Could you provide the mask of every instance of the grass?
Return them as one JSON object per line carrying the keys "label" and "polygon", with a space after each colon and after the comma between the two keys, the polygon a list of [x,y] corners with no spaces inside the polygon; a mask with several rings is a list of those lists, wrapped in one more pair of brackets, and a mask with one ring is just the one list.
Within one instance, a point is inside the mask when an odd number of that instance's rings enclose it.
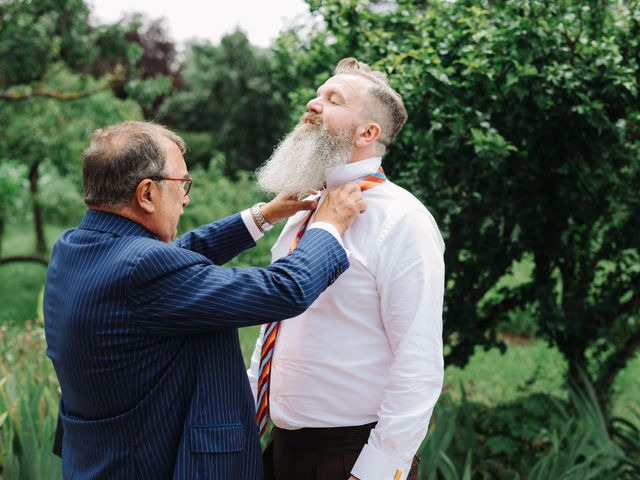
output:
{"label": "grass", "polygon": [[[0,306],[0,325],[23,324],[25,320],[37,318],[37,301],[39,293],[44,284],[46,275],[46,268],[40,264],[28,262],[18,262],[0,266]],[[35,246],[33,230],[23,226],[9,225],[2,246],[2,253],[3,257],[19,255],[35,255],[34,250]],[[45,230],[46,239],[50,250],[63,229],[56,226],[47,226]]]}
{"label": "grass", "polygon": [[467,399],[490,405],[507,402],[523,395],[541,392],[565,397],[564,378],[567,367],[566,362],[558,350],[539,340],[528,342],[505,340],[509,349],[503,354],[496,348],[485,351],[478,346],[469,362],[463,369],[455,366],[447,366],[445,378],[445,389],[450,390],[454,398],[458,396],[460,382],[465,386]]}
{"label": "grass", "polygon": [[45,280],[46,270],[42,265],[31,263],[18,263],[0,266],[0,285],[3,286],[0,291],[0,324],[21,324],[26,319],[32,319],[36,317],[38,294]]}
{"label": "grass", "polygon": [[613,407],[611,413],[613,416],[622,417],[628,420],[637,422],[640,418],[640,352],[638,352],[633,359],[627,364],[626,368],[619,373],[613,385]]}

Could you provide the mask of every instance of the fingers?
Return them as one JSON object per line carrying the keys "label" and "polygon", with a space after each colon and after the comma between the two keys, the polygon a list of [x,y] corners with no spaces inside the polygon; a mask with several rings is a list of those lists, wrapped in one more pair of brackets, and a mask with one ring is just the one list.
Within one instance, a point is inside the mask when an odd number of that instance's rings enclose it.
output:
{"label": "fingers", "polygon": [[338,189],[338,191],[347,195],[353,198],[354,199],[358,198],[361,194],[361,190],[359,186],[352,182],[350,182],[345,184]]}
{"label": "fingers", "polygon": [[299,196],[280,193],[261,208],[263,215],[268,222],[272,224],[285,220],[297,212],[302,210],[307,211],[317,208],[318,204],[317,199],[309,200],[302,200],[297,197]]}
{"label": "fingers", "polygon": [[292,195],[284,197],[287,201],[287,206],[295,211],[306,210],[314,210],[318,205],[317,199],[305,200],[301,199],[295,195]]}
{"label": "fingers", "polygon": [[318,204],[317,200],[308,200],[304,201],[299,201],[298,204],[298,210],[313,210],[317,208]]}

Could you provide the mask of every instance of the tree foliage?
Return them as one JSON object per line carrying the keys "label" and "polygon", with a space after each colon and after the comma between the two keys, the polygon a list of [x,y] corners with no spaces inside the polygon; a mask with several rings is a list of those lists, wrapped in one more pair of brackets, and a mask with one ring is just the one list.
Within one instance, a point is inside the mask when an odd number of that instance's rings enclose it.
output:
{"label": "tree foliage", "polygon": [[[0,178],[0,186],[4,192],[15,189],[15,185],[23,185],[28,189],[36,234],[36,253],[43,254],[46,249],[40,179],[41,168],[51,165],[62,175],[70,175],[78,180],[80,154],[92,130],[113,121],[140,117],[139,107],[135,103],[121,101],[114,98],[110,88],[126,79],[125,73],[134,66],[139,50],[131,49],[125,38],[127,31],[117,25],[93,28],[89,23],[89,9],[83,0],[8,0],[0,3],[0,128],[4,134],[0,137],[0,162],[5,170],[11,172],[11,176]],[[96,78],[90,69],[96,61],[112,58],[122,59],[111,70]],[[5,225],[9,208],[3,207],[0,211],[0,226]],[[76,196],[81,184],[76,180]],[[25,174],[24,178],[17,178],[16,174]]]}
{"label": "tree foliage", "polygon": [[175,45],[168,36],[166,24],[163,19],[149,19],[140,14],[131,14],[116,24],[103,27],[109,31],[111,35],[103,35],[100,48],[110,53],[106,55],[100,55],[91,62],[90,69],[92,75],[99,78],[115,71],[120,71],[121,75],[116,82],[112,82],[112,90],[119,99],[134,99],[142,107],[145,118],[152,119],[157,117],[159,107],[172,90],[181,84],[180,76],[177,70],[177,57]]}
{"label": "tree foliage", "polygon": [[[499,325],[518,307],[537,318],[537,332],[559,348],[569,361],[571,376],[581,369],[589,372],[602,402],[607,404],[612,379],[640,347],[640,254],[639,250],[640,108],[638,93],[640,74],[640,7],[638,2],[592,1],[417,2],[404,0],[394,5],[363,1],[309,0],[310,6],[325,22],[307,41],[292,32],[280,40],[277,57],[290,78],[304,77],[316,82],[314,71],[329,70],[341,56],[356,56],[390,73],[392,82],[405,98],[410,121],[384,161],[390,175],[421,198],[435,214],[446,239],[447,286],[445,316],[445,332],[449,362],[464,364],[477,344],[504,347],[497,334]],[[514,278],[514,267],[531,264],[531,276]],[[309,91],[307,82],[297,92]]]}
{"label": "tree foliage", "polygon": [[83,0],[38,0],[32,1],[14,0],[0,3],[0,88],[5,89],[10,86],[29,84],[43,80],[51,64],[61,60],[72,68],[81,68],[91,62],[91,49],[86,47],[91,40],[88,30],[89,9]]}
{"label": "tree foliage", "polygon": [[214,152],[222,153],[226,159],[225,174],[234,174],[240,169],[253,170],[270,154],[283,129],[283,120],[287,121],[286,105],[272,77],[272,61],[268,53],[251,45],[243,32],[238,30],[223,37],[219,45],[215,46],[208,42],[194,43],[188,46],[182,72],[183,88],[165,101],[160,110],[160,119],[180,131],[207,134],[208,142],[202,135],[196,139],[209,145],[215,150],[192,157],[187,161],[207,165]]}

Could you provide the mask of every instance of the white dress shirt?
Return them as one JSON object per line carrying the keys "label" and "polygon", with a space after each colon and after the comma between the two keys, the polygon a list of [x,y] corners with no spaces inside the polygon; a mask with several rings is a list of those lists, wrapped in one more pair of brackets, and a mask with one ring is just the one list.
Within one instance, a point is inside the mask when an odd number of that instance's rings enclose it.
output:
{"label": "white dress shirt", "polygon": [[[284,429],[353,426],[377,422],[351,473],[362,480],[391,480],[399,469],[403,471],[401,479],[407,478],[413,457],[426,433],[432,411],[441,391],[444,371],[442,344],[442,314],[444,283],[444,244],[434,219],[423,205],[408,192],[388,181],[362,193],[368,205],[366,212],[358,216],[343,237],[345,249],[350,252],[350,267],[313,304],[305,313],[281,323],[274,349],[270,382],[270,415],[275,425]],[[349,181],[357,181],[377,171],[381,163],[379,156],[333,169],[327,174],[327,189],[331,190]],[[274,261],[286,254],[307,212],[300,212],[289,219],[272,251]],[[254,351],[248,373],[255,399],[264,325]],[[327,196],[323,190],[320,202]]]}

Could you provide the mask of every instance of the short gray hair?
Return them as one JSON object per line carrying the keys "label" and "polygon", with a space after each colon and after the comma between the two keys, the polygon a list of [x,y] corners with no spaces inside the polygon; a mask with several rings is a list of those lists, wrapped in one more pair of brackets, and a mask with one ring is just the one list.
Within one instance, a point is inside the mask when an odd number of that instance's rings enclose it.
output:
{"label": "short gray hair", "polygon": [[126,205],[133,197],[136,187],[140,181],[147,178],[166,176],[165,169],[166,162],[165,151],[161,144],[161,139],[165,138],[176,144],[184,155],[186,146],[181,137],[160,125],[148,122],[126,121],[94,131],[89,147],[83,152],[83,194],[85,202],[88,206],[119,207]]}
{"label": "short gray hair", "polygon": [[335,74],[354,74],[362,76],[369,80],[372,84],[368,91],[369,101],[365,105],[365,115],[380,125],[381,129],[381,134],[378,140],[385,148],[393,141],[406,123],[408,116],[402,97],[396,91],[392,89],[385,74],[372,68],[367,64],[359,61],[352,57],[341,59],[335,69]]}

